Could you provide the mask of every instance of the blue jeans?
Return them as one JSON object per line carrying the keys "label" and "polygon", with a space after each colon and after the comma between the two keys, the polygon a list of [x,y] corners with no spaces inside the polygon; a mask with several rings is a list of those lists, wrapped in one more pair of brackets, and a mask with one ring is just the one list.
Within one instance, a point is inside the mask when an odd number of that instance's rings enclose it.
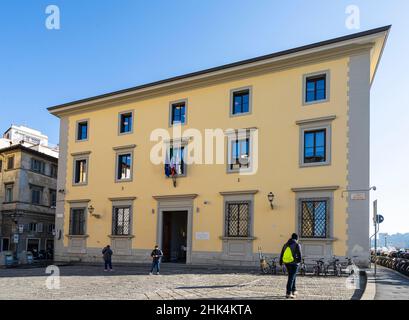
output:
{"label": "blue jeans", "polygon": [[153,272],[156,267],[156,269],[159,274],[160,270],[160,260],[155,261],[154,259],[152,263],[151,273],[153,273]]}
{"label": "blue jeans", "polygon": [[287,270],[288,274],[288,280],[286,290],[287,295],[288,295],[296,291],[296,279],[298,268],[299,267],[298,264],[286,264],[285,266]]}
{"label": "blue jeans", "polygon": [[105,270],[109,269],[108,268],[112,270],[112,260],[105,260]]}

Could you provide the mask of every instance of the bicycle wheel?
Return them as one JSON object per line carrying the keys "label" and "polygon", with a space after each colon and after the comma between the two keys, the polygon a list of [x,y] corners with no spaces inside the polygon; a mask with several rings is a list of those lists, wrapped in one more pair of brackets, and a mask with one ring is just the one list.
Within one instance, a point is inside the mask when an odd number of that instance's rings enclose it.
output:
{"label": "bicycle wheel", "polygon": [[337,276],[340,277],[342,276],[342,267],[343,266],[339,265],[337,267]]}
{"label": "bicycle wheel", "polygon": [[269,266],[261,266],[261,271],[263,274],[267,274],[271,271],[270,270]]}

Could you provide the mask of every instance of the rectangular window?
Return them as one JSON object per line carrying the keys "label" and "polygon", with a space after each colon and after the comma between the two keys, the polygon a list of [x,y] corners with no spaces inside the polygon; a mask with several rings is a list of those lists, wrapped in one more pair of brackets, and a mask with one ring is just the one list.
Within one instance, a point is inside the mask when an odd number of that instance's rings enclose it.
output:
{"label": "rectangular window", "polygon": [[118,157],[117,162],[117,179],[118,181],[122,181],[131,180],[132,178],[132,154],[128,153],[126,154],[120,154],[116,157]]}
{"label": "rectangular window", "polygon": [[48,225],[48,229],[47,231],[49,234],[53,234],[55,230],[55,224],[50,224]]}
{"label": "rectangular window", "polygon": [[307,201],[301,201],[301,238],[326,238],[328,234],[328,203],[326,200],[322,200],[318,201],[309,200]]}
{"label": "rectangular window", "polygon": [[5,185],[5,202],[12,202],[13,200],[13,191],[14,185],[12,184],[9,184]]}
{"label": "rectangular window", "polygon": [[183,146],[176,147],[174,146],[170,146],[169,151],[168,158],[167,156],[166,163],[165,172],[167,176],[178,175],[178,176],[182,176],[186,174],[185,153],[185,147]]}
{"label": "rectangular window", "polygon": [[80,141],[84,141],[88,139],[88,121],[77,122],[77,140]]}
{"label": "rectangular window", "polygon": [[2,172],[3,166],[3,162],[4,161],[0,160],[0,172]]}
{"label": "rectangular window", "polygon": [[85,235],[85,209],[73,209],[71,210],[70,223],[70,235]]}
{"label": "rectangular window", "polygon": [[230,169],[233,170],[238,170],[244,168],[249,168],[250,162],[250,141],[249,137],[244,139],[240,139],[234,140],[230,143],[232,143],[231,150],[231,158]]}
{"label": "rectangular window", "polygon": [[50,168],[50,176],[53,178],[57,178],[58,172],[58,167],[59,166],[55,165],[52,164]]}
{"label": "rectangular window", "polygon": [[249,202],[235,202],[233,203],[226,203],[227,208],[226,217],[226,224],[225,222],[226,230],[226,237],[250,237],[250,206]]}
{"label": "rectangular window", "polygon": [[16,157],[12,156],[8,158],[7,161],[8,164],[7,167],[8,170],[14,169],[14,162],[15,158]]}
{"label": "rectangular window", "polygon": [[8,251],[9,249],[9,247],[10,243],[8,238],[2,238],[2,245],[0,249],[2,250],[0,251]]}
{"label": "rectangular window", "polygon": [[42,161],[35,159],[31,159],[31,170],[38,173],[43,174],[45,174],[45,163]]}
{"label": "rectangular window", "polygon": [[232,103],[232,114],[235,115],[247,113],[251,112],[250,111],[250,92],[249,88],[244,90],[238,91],[233,92]]}
{"label": "rectangular window", "polygon": [[320,130],[304,131],[304,163],[317,163],[326,162],[326,129],[318,129]]}
{"label": "rectangular window", "polygon": [[87,163],[87,159],[79,159],[74,161],[74,183],[77,184],[86,184],[87,182],[87,172],[88,168]]}
{"label": "rectangular window", "polygon": [[57,195],[56,190],[50,190],[50,207],[55,208],[56,206]]}
{"label": "rectangular window", "polygon": [[171,105],[171,125],[178,124],[185,124],[186,122],[186,102],[184,101],[180,102],[174,103]]}
{"label": "rectangular window", "polygon": [[322,74],[322,75],[313,76],[309,77],[306,78],[305,89],[306,90],[305,95],[305,102],[310,103],[308,102],[313,102],[317,101],[326,100],[327,96],[327,91],[326,93],[327,88],[326,79],[327,78],[326,74]]}
{"label": "rectangular window", "polygon": [[119,123],[120,128],[119,129],[121,134],[131,133],[132,132],[133,120],[133,113],[131,112],[126,113],[120,114],[120,125]]}
{"label": "rectangular window", "polygon": [[36,223],[29,223],[29,232],[38,232],[38,224]]}
{"label": "rectangular window", "polygon": [[42,203],[42,195],[43,189],[42,187],[32,186],[31,187],[31,202],[32,204],[41,205]]}
{"label": "rectangular window", "polygon": [[130,235],[131,208],[129,207],[115,207],[113,211],[113,235]]}

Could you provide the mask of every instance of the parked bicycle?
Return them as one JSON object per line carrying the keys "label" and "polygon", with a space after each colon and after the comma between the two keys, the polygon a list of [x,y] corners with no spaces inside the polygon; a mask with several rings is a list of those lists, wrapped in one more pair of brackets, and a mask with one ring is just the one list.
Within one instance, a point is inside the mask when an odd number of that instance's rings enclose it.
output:
{"label": "parked bicycle", "polygon": [[307,267],[305,263],[305,259],[303,257],[299,268],[299,272],[301,276],[305,276],[307,273]]}
{"label": "parked bicycle", "polygon": [[340,261],[339,259],[334,256],[328,263],[325,267],[325,274],[330,274],[330,269],[331,269],[334,276],[338,276],[338,277],[342,276],[342,266],[339,261]]}
{"label": "parked bicycle", "polygon": [[322,258],[318,260],[315,260],[316,264],[313,268],[313,274],[316,276],[320,276],[322,274],[326,275],[326,270],[324,261]]}

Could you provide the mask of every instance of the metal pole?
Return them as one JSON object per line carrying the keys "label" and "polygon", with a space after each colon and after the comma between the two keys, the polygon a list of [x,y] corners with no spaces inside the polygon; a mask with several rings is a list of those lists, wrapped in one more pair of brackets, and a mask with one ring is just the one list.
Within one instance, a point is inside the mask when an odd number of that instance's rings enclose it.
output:
{"label": "metal pole", "polygon": [[373,219],[375,231],[374,246],[375,252],[374,275],[376,278],[377,270],[377,234],[378,230],[377,225],[377,201],[376,199],[373,203]]}
{"label": "metal pole", "polygon": [[375,256],[374,273],[375,277],[376,276],[377,270],[377,230],[376,219],[374,224],[375,230],[375,236],[374,240]]}

